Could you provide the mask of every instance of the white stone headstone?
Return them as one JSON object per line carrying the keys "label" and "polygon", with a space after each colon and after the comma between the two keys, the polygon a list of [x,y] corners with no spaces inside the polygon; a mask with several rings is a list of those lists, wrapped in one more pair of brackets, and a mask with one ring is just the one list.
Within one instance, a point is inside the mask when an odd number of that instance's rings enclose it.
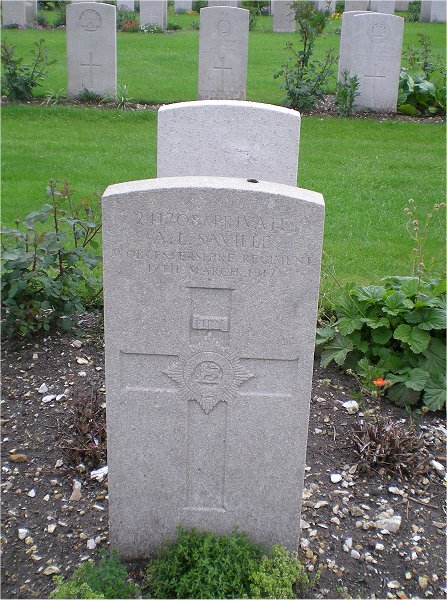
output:
{"label": "white stone headstone", "polygon": [[241,3],[237,0],[208,0],[208,7],[224,6],[239,7]]}
{"label": "white stone headstone", "polygon": [[369,0],[345,0],[345,12],[356,11],[366,11],[368,10]]}
{"label": "white stone headstone", "polygon": [[208,101],[190,102],[162,106],[158,112],[157,177],[187,176],[209,176],[250,178],[296,186],[297,178],[300,126],[300,115],[297,111],[273,105],[248,102],[207,100]]}
{"label": "white stone headstone", "polygon": [[282,0],[271,0],[271,9],[273,17],[273,32],[282,33],[295,32],[296,28],[295,13],[291,4],[291,2]]}
{"label": "white stone headstone", "polygon": [[135,0],[117,0],[117,9],[119,10],[126,11],[135,11]]}
{"label": "white stone headstone", "polygon": [[446,13],[447,5],[444,0],[431,0],[430,22],[437,22],[446,23]]}
{"label": "white stone headstone", "polygon": [[432,0],[421,0],[421,4],[420,21],[423,22],[429,22],[431,17],[431,10]]}
{"label": "white stone headstone", "polygon": [[[355,103],[357,108],[368,108],[372,110],[392,112],[396,110],[402,47],[404,19],[393,15],[378,13],[365,13],[361,12],[352,16],[352,26],[349,30],[350,40],[343,48],[349,50],[350,54],[348,58],[342,56],[340,51],[340,64],[344,64],[351,76],[357,75],[360,81],[359,94]],[[351,13],[344,13],[344,18]]]}
{"label": "white stone headstone", "polygon": [[365,10],[360,9],[358,10],[351,10],[342,13],[342,20],[339,55],[338,72],[338,79],[341,80],[341,74],[346,70],[351,73],[351,59],[353,55],[352,44],[354,23],[353,19],[355,15],[368,12]]}
{"label": "white stone headstone", "polygon": [[174,9],[175,13],[190,11],[192,10],[192,0],[175,0],[174,3]]}
{"label": "white stone headstone", "polygon": [[395,0],[395,10],[398,11],[403,12],[408,10],[409,6],[409,1],[411,0]]}
{"label": "white stone headstone", "polygon": [[175,538],[177,525],[230,534],[236,526],[260,543],[281,544],[294,551],[299,545],[301,496],[303,484],[310,401],[324,215],[323,196],[307,190],[265,182],[252,183],[242,179],[192,177],[138,181],[109,186],[102,198],[110,535],[112,545],[123,558],[147,558],[163,541]]}
{"label": "white stone headstone", "polygon": [[27,22],[31,22],[35,20],[37,15],[37,0],[26,0],[25,5],[25,17]]}
{"label": "white stone headstone", "polygon": [[26,23],[25,1],[21,0],[3,0],[1,5],[2,11],[2,26],[17,25],[24,26]]}
{"label": "white stone headstone", "polygon": [[140,24],[150,24],[159,26],[163,29],[167,29],[167,12],[168,4],[167,0],[140,0]]}
{"label": "white stone headstone", "polygon": [[109,4],[99,3],[73,3],[67,6],[66,15],[67,60],[68,74],[68,96],[73,97],[78,96],[86,90],[101,95],[116,95],[117,86],[116,49],[116,7]]}
{"label": "white stone headstone", "polygon": [[335,13],[336,5],[336,1],[334,0],[316,0],[315,5],[317,9],[317,10],[321,11],[328,12],[331,14]]}
{"label": "white stone headstone", "polygon": [[370,7],[371,11],[377,12],[385,14],[394,14],[395,8],[395,0],[371,0]]}
{"label": "white stone headstone", "polygon": [[246,89],[248,48],[249,10],[230,7],[208,7],[200,10],[199,63],[198,92],[199,100],[212,99],[225,99],[244,100],[246,96]]}

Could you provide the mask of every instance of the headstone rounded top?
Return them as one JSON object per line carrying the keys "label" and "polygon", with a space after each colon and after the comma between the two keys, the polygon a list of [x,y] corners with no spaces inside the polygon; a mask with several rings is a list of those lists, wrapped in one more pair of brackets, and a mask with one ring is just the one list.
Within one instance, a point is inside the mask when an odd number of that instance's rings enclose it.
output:
{"label": "headstone rounded top", "polygon": [[180,109],[191,110],[202,110],[208,107],[211,109],[218,107],[222,109],[245,111],[250,109],[259,111],[262,110],[272,113],[287,115],[298,120],[300,119],[300,112],[286,107],[264,103],[246,101],[228,100],[204,100],[200,101],[193,101],[174,103],[161,106],[158,112],[175,111]]}
{"label": "headstone rounded top", "polygon": [[249,14],[249,10],[236,7],[226,6],[212,6],[206,7],[200,9],[200,15],[208,13],[211,14],[217,14],[217,11],[223,12],[231,14],[242,14],[244,13]]}

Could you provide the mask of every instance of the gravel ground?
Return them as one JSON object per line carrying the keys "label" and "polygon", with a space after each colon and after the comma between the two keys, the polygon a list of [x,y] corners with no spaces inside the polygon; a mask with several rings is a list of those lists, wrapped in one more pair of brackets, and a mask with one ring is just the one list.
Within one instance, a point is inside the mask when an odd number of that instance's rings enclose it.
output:
{"label": "gravel ground", "polygon": [[[343,404],[357,388],[357,381],[334,368],[322,369],[315,363],[300,546],[300,557],[310,573],[320,569],[321,577],[313,598],[444,598],[446,593],[445,570],[445,442],[446,430],[440,414],[421,415],[418,426],[430,459],[437,460],[437,470],[431,466],[419,477],[407,480],[378,471],[360,477],[350,437],[353,426],[362,419],[364,413],[349,414]],[[108,545],[108,501],[107,476],[101,481],[90,478],[94,463],[71,462],[66,450],[61,448],[75,400],[85,394],[97,390],[101,411],[105,411],[104,356],[101,330],[86,320],[86,336],[76,340],[68,335],[56,334],[20,343],[6,342],[3,347],[2,454],[3,527],[2,534],[2,598],[47,598],[53,587],[52,574],[69,575],[81,561],[97,558],[99,550]],[[363,411],[379,411],[396,419],[409,419],[408,414],[384,400],[380,405],[376,402],[360,406]],[[141,582],[142,564],[128,564],[133,578]],[[96,466],[105,466],[107,457],[98,454]]]}

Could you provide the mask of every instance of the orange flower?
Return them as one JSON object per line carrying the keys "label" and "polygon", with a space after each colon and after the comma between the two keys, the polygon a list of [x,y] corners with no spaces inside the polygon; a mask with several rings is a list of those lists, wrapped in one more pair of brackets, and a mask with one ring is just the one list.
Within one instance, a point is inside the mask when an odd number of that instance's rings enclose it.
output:
{"label": "orange flower", "polygon": [[380,377],[373,381],[373,384],[378,387],[380,387],[386,385],[388,382],[382,378],[381,379]]}

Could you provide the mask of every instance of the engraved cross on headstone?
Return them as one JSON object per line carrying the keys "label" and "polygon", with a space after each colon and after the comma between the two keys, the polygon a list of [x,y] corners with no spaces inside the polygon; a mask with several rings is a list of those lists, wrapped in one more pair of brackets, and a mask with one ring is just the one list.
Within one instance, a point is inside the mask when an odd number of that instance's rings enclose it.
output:
{"label": "engraved cross on headstone", "polygon": [[220,57],[221,64],[217,66],[213,66],[213,69],[218,70],[220,70],[220,91],[223,92],[225,88],[224,87],[224,71],[227,70],[232,70],[232,66],[224,66],[225,64],[225,57]]}
{"label": "engraved cross on headstone", "polygon": [[[185,509],[225,511],[226,460],[229,452],[227,436],[228,417],[233,403],[254,401],[264,398],[290,397],[291,393],[288,375],[298,359],[284,359],[249,357],[241,357],[231,343],[231,327],[232,289],[192,287],[189,290],[191,303],[189,327],[190,343],[180,354],[121,352],[122,378],[124,391],[133,395],[137,399],[144,399],[144,393],[152,393],[158,400],[169,394],[188,405],[186,435],[187,461]],[[266,378],[265,362],[268,362],[268,374],[277,387],[273,391]],[[169,386],[169,380],[175,384]]]}
{"label": "engraved cross on headstone", "polygon": [[374,103],[376,99],[376,80],[378,79],[385,78],[385,75],[381,75],[377,74],[377,64],[375,61],[374,65],[373,74],[369,75],[364,74],[364,77],[368,79],[372,79],[372,96],[371,101],[374,105]]}
{"label": "engraved cross on headstone", "polygon": [[87,63],[81,63],[81,67],[85,67],[89,68],[89,73],[90,81],[89,85],[92,86],[94,85],[93,80],[93,68],[98,68],[102,67],[102,65],[96,64],[93,63],[93,56],[92,58],[93,53],[89,51],[89,62]]}

